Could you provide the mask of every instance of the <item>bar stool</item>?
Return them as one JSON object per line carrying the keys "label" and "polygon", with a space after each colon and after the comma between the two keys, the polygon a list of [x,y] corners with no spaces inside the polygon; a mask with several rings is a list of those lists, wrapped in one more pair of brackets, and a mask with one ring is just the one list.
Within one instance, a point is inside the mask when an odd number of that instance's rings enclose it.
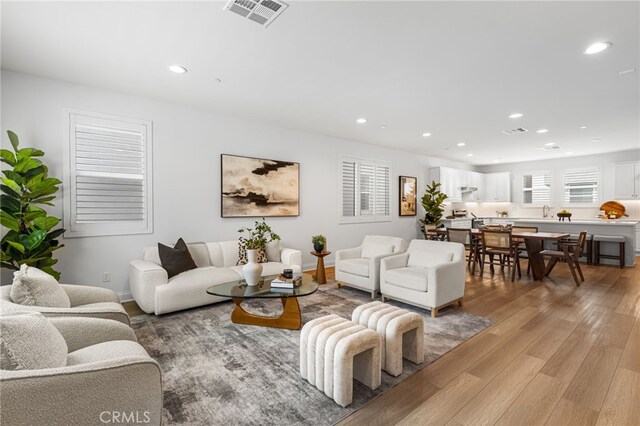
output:
{"label": "bar stool", "polygon": [[[587,264],[593,264],[593,242],[594,234],[587,234],[584,255],[586,258]],[[567,241],[573,242],[577,242],[579,238],[579,234],[570,234]]]}
{"label": "bar stool", "polygon": [[[624,268],[625,260],[625,236],[601,235],[593,235],[593,246],[594,256],[593,263],[599,266],[601,258],[610,259],[614,259],[619,260],[620,264],[620,268]],[[600,242],[611,243],[618,243],[619,246],[618,255],[604,255],[600,253]]]}

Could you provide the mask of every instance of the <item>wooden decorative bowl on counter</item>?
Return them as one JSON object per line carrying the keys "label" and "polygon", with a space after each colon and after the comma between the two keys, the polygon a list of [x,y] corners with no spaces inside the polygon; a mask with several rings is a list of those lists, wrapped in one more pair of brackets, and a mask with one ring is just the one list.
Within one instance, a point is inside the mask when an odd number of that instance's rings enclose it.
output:
{"label": "wooden decorative bowl on counter", "polygon": [[558,219],[560,221],[564,221],[565,218],[568,218],[569,222],[571,222],[572,213],[557,213]]}

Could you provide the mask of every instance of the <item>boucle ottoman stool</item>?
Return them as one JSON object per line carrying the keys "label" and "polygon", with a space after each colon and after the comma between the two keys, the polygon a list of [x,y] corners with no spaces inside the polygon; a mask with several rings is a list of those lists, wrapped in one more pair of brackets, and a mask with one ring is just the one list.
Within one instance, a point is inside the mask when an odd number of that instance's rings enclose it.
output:
{"label": "boucle ottoman stool", "polygon": [[379,335],[372,330],[336,315],[329,315],[309,322],[302,328],[300,340],[300,373],[302,377],[315,386],[338,404],[345,407],[351,404],[353,395],[353,378],[372,389],[379,387],[381,383],[381,341]]}
{"label": "boucle ottoman stool", "polygon": [[401,374],[403,369],[403,357],[416,364],[424,362],[424,325],[422,315],[377,301],[357,307],[352,314],[352,321],[377,332],[382,337],[382,368],[393,377]]}

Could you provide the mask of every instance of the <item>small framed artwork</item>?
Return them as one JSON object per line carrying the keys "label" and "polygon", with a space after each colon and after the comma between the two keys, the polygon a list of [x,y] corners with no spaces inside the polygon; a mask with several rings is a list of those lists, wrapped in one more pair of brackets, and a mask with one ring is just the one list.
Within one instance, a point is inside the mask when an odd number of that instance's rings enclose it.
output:
{"label": "small framed artwork", "polygon": [[416,201],[416,195],[417,177],[401,176],[399,178],[400,185],[399,190],[399,208],[400,216],[416,216],[417,212]]}
{"label": "small framed artwork", "polygon": [[299,216],[299,185],[300,163],[294,162],[221,154],[221,205],[223,218],[236,217],[258,217]]}

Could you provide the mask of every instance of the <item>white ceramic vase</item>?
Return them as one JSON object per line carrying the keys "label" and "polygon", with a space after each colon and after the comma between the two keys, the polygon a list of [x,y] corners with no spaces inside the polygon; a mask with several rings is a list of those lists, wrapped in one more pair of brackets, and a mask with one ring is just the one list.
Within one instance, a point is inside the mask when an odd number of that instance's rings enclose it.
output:
{"label": "white ceramic vase", "polygon": [[243,273],[248,286],[256,286],[260,280],[263,268],[262,264],[257,262],[258,254],[258,250],[252,249],[247,250],[247,256],[248,262],[243,267]]}

